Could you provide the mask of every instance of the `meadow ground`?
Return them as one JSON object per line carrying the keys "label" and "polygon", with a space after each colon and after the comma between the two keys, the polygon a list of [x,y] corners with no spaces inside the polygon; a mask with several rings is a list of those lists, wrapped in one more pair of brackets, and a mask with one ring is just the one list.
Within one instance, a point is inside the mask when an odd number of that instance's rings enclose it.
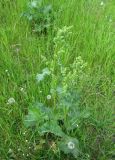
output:
{"label": "meadow ground", "polygon": [[[27,8],[28,0],[0,0],[0,160],[47,160],[113,160],[115,157],[113,147],[115,141],[113,132],[114,128],[113,120],[115,101],[115,13],[115,0],[44,0],[42,4],[41,8],[51,3],[53,9],[51,15],[47,16],[48,12],[51,8],[46,7],[45,16],[41,11],[41,17],[36,19],[37,12],[35,10],[35,19],[31,17],[23,16]],[[30,108],[37,102],[39,113]],[[45,108],[43,112],[42,104],[50,108],[51,112]],[[31,4],[34,9],[36,8],[36,2]],[[65,135],[69,140],[63,140]],[[30,7],[28,12],[30,13],[32,8]],[[39,26],[40,22],[43,25]],[[79,148],[77,144],[79,142]],[[36,24],[38,28],[36,29]]]}

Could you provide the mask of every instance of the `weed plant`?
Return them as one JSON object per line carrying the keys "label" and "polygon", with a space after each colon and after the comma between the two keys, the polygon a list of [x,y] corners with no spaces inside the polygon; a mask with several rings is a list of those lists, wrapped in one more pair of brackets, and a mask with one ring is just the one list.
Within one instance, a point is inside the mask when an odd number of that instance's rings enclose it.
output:
{"label": "weed plant", "polygon": [[115,94],[115,71],[114,67],[115,61],[114,47],[115,33],[115,4],[114,0],[86,0],[37,0],[33,1],[23,0],[1,0],[0,3],[0,87],[0,160],[47,160],[113,160],[115,156],[114,153],[114,116]]}

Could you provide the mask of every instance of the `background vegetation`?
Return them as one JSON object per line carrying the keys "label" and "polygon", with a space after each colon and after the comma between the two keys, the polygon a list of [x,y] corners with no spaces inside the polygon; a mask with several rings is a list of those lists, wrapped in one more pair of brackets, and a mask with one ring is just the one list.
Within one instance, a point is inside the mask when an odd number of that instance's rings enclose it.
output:
{"label": "background vegetation", "polygon": [[[115,0],[106,0],[102,1],[98,0],[43,0],[42,4],[35,11],[36,6],[32,5],[28,0],[0,0],[0,160],[24,160],[28,159],[35,160],[72,160],[76,159],[81,160],[110,160],[114,159],[113,145],[114,141],[113,128],[114,128],[113,119],[115,100],[115,47],[114,43],[115,39]],[[36,121],[32,116],[35,124],[26,123],[27,119],[31,120],[31,112],[35,104],[38,106],[44,105],[51,110],[52,113],[40,110],[37,117],[41,115]],[[75,144],[79,143],[79,147],[75,148],[75,152],[66,150],[64,144],[67,143],[63,140],[63,132]],[[54,128],[49,128],[44,132],[44,122],[50,123]],[[58,105],[64,109],[56,111]],[[67,116],[71,113],[73,113],[69,120]],[[53,118],[46,117],[52,114]],[[74,120],[76,126],[72,126]],[[43,126],[39,128],[39,122]],[[54,118],[56,123],[53,124]],[[37,13],[39,9],[40,14]],[[71,105],[73,108],[71,111]]]}

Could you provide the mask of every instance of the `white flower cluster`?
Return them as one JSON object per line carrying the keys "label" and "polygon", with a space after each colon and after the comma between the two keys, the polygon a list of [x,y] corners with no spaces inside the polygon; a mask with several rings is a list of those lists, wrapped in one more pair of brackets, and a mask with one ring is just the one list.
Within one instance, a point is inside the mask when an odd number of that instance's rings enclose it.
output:
{"label": "white flower cluster", "polygon": [[58,30],[57,33],[56,37],[54,38],[54,42],[55,44],[60,43],[65,43],[65,37],[67,37],[71,34],[72,34],[71,30],[72,26],[66,27],[68,26],[64,26],[63,28]]}
{"label": "white flower cluster", "polygon": [[74,84],[74,88],[77,84],[78,86],[78,82],[85,77],[86,77],[85,70],[85,69],[87,65],[87,63],[86,63],[82,60],[81,56],[77,57],[76,58],[73,63],[74,64],[69,65],[71,66],[67,68],[62,68],[62,71],[61,71],[63,78],[63,83],[64,89],[66,92],[68,86],[69,88],[71,85],[71,88]]}

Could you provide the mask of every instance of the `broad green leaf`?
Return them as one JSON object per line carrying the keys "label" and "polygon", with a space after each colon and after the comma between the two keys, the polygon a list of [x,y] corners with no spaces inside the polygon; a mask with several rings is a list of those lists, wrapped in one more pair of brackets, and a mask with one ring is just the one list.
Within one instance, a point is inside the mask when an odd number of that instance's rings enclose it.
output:
{"label": "broad green leaf", "polygon": [[[48,68],[44,68],[42,71],[42,73],[38,74],[37,74],[36,78],[38,82],[39,82],[44,80],[46,76],[50,75],[51,73]],[[40,31],[41,29],[41,27],[37,25],[35,25],[35,29]]]}
{"label": "broad green leaf", "polygon": [[[39,83],[41,81],[44,80],[44,75],[42,74],[37,74],[36,78]],[[38,28],[37,27],[37,29],[38,29]]]}
{"label": "broad green leaf", "polygon": [[69,131],[74,129],[77,128],[80,121],[78,117],[67,117],[66,121],[64,123],[65,128]]}
{"label": "broad green leaf", "polygon": [[42,126],[38,128],[39,133],[42,135],[44,135],[46,133],[52,133],[57,136],[62,137],[66,136],[65,135],[62,130],[60,126],[58,125],[56,121],[52,120],[50,121],[48,121],[42,125]]}
{"label": "broad green leaf", "polygon": [[50,75],[51,73],[51,72],[48,68],[44,68],[42,71],[43,75]]}
{"label": "broad green leaf", "polygon": [[48,5],[44,7],[43,12],[45,15],[49,14],[52,10],[52,6],[50,5]]}
{"label": "broad green leaf", "polygon": [[26,114],[25,121],[24,122],[27,127],[32,126],[38,125],[44,122],[44,120],[49,120],[49,114],[51,117],[52,114],[50,108],[43,106],[43,104],[39,103],[35,103],[34,105],[29,108],[29,111],[27,116]]}

